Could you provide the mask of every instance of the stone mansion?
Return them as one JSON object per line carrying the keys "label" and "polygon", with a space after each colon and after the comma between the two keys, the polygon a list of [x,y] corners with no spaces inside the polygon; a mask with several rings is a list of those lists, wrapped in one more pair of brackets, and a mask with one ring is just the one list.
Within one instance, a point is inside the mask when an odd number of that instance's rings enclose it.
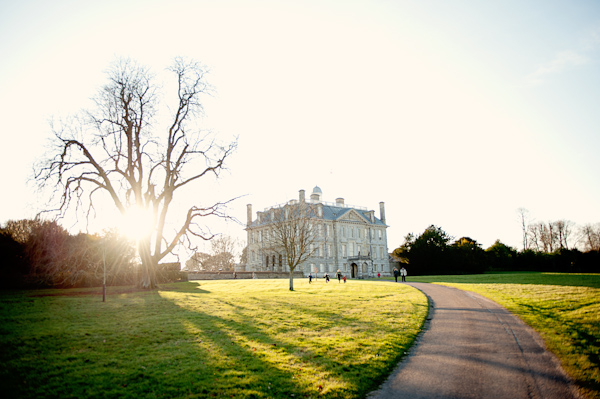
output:
{"label": "stone mansion", "polygon": [[[306,277],[310,273],[321,275],[328,273],[333,277],[338,269],[349,278],[360,278],[376,276],[379,272],[382,276],[391,276],[391,268],[388,255],[384,202],[380,202],[380,211],[379,218],[375,216],[375,211],[362,207],[346,205],[343,198],[337,198],[334,204],[322,201],[322,190],[315,186],[308,202],[316,211],[312,217],[316,220],[318,228],[310,258],[296,267],[295,272],[301,271]],[[268,271],[289,272],[289,268],[282,256],[269,250],[269,233],[273,227],[272,215],[288,205],[306,202],[304,190],[299,190],[299,200],[292,200],[287,204],[277,205],[267,208],[262,212],[257,212],[257,218],[252,221],[252,204],[247,205],[247,256],[246,271]]]}

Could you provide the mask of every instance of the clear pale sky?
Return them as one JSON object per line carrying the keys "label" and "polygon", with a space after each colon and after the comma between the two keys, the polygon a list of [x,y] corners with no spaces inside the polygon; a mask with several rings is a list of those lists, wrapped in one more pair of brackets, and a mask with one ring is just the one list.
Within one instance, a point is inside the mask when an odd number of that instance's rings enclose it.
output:
{"label": "clear pale sky", "polygon": [[[389,251],[399,246],[408,232],[419,233],[433,223],[455,237],[469,236],[487,247],[497,239],[520,249],[521,233],[516,210],[523,206],[538,221],[565,219],[578,223],[600,223],[600,2],[576,0],[432,1],[179,1],[24,1],[0,1],[0,56],[1,176],[0,221],[33,217],[41,205],[39,196],[27,182],[34,160],[44,155],[44,142],[50,136],[49,119],[78,111],[105,81],[104,71],[117,56],[131,57],[161,73],[175,55],[195,58],[211,69],[209,79],[218,93],[206,102],[205,126],[227,138],[239,136],[239,148],[221,181],[189,191],[200,205],[210,192],[224,199],[246,194],[231,206],[231,214],[245,223],[247,202],[253,204],[254,211],[298,197],[300,188],[310,192],[318,184],[327,202],[341,196],[349,203],[378,210],[380,200],[386,203]],[[245,238],[243,227],[231,224],[212,228]]]}

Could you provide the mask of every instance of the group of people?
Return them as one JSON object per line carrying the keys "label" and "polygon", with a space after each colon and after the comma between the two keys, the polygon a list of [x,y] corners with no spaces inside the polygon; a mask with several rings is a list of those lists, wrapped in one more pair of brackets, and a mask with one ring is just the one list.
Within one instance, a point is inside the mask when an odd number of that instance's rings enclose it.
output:
{"label": "group of people", "polygon": [[[338,269],[336,273],[336,277],[338,278],[338,282],[342,283],[341,282],[342,278],[345,284],[346,283],[347,277],[344,275],[343,277],[341,271]],[[328,273],[325,273],[324,278],[325,276],[325,281],[328,282],[330,281],[330,278]],[[313,278],[312,273],[309,273],[308,279],[309,277],[309,283],[311,283]]]}
{"label": "group of people", "polygon": [[[405,282],[406,280],[407,272],[405,268],[401,266],[401,269],[394,268],[393,272],[395,279],[396,282],[398,282],[398,276],[401,276],[401,281]],[[339,283],[343,279],[344,283],[346,283],[347,277],[344,275],[342,279],[342,274],[340,270],[338,269],[336,273],[336,278],[337,276]],[[324,276],[326,282],[330,281],[329,273],[325,273]],[[309,273],[308,277],[309,279],[309,283],[312,283],[312,279],[313,279],[312,273]],[[378,277],[380,277],[380,275],[378,272]],[[315,277],[316,279],[316,274]]]}
{"label": "group of people", "polygon": [[401,281],[405,282],[406,280],[407,272],[405,268],[403,267],[402,266],[399,272],[397,268],[394,268],[394,271],[393,271],[396,283],[398,281],[398,277],[400,274],[401,278]]}

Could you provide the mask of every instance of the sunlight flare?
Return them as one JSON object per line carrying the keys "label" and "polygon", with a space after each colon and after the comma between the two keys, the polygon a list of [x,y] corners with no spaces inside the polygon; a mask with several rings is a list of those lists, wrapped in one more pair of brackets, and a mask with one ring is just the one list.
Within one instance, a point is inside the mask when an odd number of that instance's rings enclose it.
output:
{"label": "sunlight flare", "polygon": [[131,239],[139,240],[151,234],[154,226],[154,214],[149,210],[137,207],[129,209],[122,219],[120,229],[122,233]]}

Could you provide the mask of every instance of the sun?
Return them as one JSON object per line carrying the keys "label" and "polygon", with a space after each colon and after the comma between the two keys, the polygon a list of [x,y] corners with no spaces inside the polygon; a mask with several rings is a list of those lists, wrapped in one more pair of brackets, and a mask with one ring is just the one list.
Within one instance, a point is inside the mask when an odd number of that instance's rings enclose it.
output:
{"label": "sun", "polygon": [[151,211],[141,208],[135,207],[129,209],[122,219],[120,230],[123,234],[129,238],[137,241],[151,234],[153,229],[154,221],[154,217]]}

